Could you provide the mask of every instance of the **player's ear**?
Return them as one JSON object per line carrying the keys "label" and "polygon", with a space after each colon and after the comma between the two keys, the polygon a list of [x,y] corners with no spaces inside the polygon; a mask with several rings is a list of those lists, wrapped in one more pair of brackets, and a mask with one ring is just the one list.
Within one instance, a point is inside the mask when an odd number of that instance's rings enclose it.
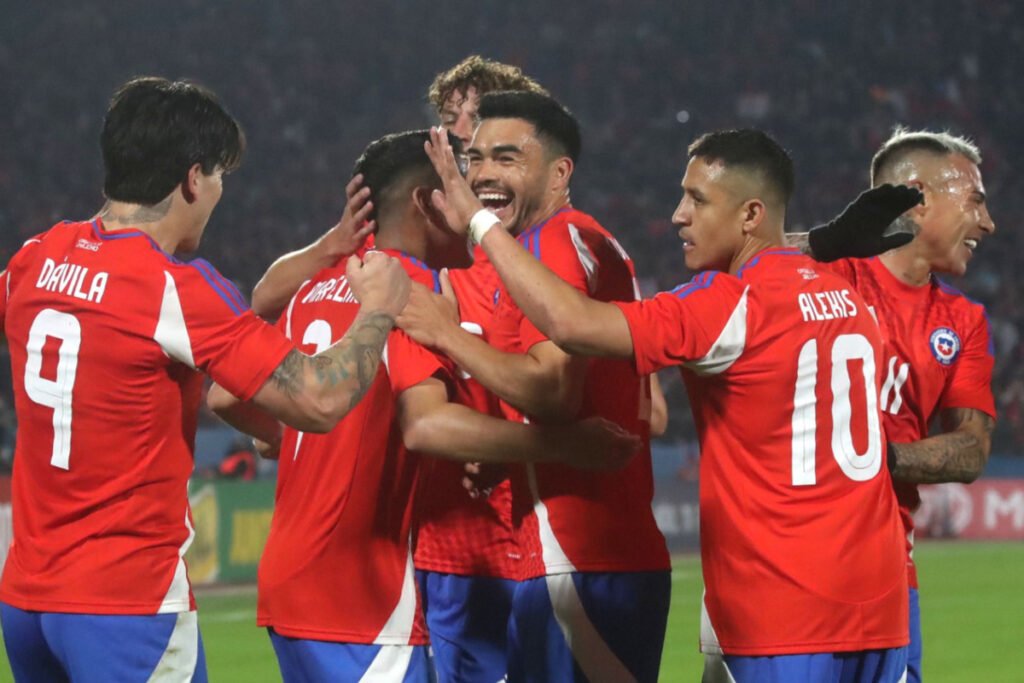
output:
{"label": "player's ear", "polygon": [[195,163],[189,169],[181,185],[183,197],[187,203],[192,203],[197,199],[199,186],[200,174],[202,174],[202,169],[201,164]]}
{"label": "player's ear", "polygon": [[908,211],[915,216],[924,214],[928,210],[927,206],[931,199],[930,195],[931,193],[929,187],[919,179],[915,179],[904,183],[908,186],[919,190],[923,196],[922,201]]}
{"label": "player's ear", "polygon": [[761,200],[756,198],[747,200],[741,205],[742,232],[746,235],[753,233],[764,221],[766,213],[766,204]]}
{"label": "player's ear", "polygon": [[564,156],[552,161],[550,168],[550,174],[552,189],[560,191],[563,190],[568,190],[569,183],[574,169],[574,163],[571,158]]}
{"label": "player's ear", "polygon": [[432,188],[421,186],[417,186],[413,188],[411,197],[413,204],[418,212],[428,221],[438,227],[447,228],[447,223],[434,206],[431,198]]}

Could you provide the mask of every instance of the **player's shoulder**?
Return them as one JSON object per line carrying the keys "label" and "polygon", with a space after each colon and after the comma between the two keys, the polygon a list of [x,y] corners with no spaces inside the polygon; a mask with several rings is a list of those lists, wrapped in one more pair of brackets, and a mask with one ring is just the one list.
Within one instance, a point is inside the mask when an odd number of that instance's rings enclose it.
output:
{"label": "player's shoulder", "polygon": [[815,261],[797,249],[779,247],[766,249],[757,253],[738,269],[735,278],[752,286],[773,288],[778,286],[779,281],[791,281],[799,284],[830,285],[835,281],[844,281],[841,277],[828,267]]}
{"label": "player's shoulder", "polygon": [[683,300],[699,294],[740,294],[748,288],[749,284],[735,276],[723,271],[708,270],[697,273],[689,280],[661,294]]}
{"label": "player's shoulder", "polygon": [[965,327],[989,330],[990,326],[990,321],[984,304],[970,297],[962,291],[933,275],[931,284],[933,301],[941,306],[933,306],[929,309],[944,310],[944,315],[960,320]]}

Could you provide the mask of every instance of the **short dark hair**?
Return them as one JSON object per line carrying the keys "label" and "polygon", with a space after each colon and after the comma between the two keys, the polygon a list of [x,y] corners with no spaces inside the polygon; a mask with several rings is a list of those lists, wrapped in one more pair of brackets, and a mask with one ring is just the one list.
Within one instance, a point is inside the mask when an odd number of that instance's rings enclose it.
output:
{"label": "short dark hair", "polygon": [[727,168],[740,168],[758,175],[769,191],[775,191],[784,206],[794,191],[793,161],[784,148],[764,132],[756,129],[738,129],[706,133],[693,142],[688,149],[689,158],[699,157],[705,159],[719,161]]}
{"label": "short dark hair", "polygon": [[558,156],[569,156],[575,164],[581,152],[581,140],[579,124],[569,110],[548,95],[536,92],[516,91],[489,92],[481,98],[478,116],[481,120],[492,118],[515,118],[525,120],[534,126],[537,136],[548,146],[553,146]]}
{"label": "short dark hair", "polygon": [[214,94],[201,86],[185,81],[172,81],[156,77],[138,77],[122,85],[113,96],[106,114],[100,140],[105,170],[104,193],[111,200],[150,205],[158,203],[186,178],[189,169],[198,162],[205,174],[211,174],[218,165],[227,173],[240,166],[245,147],[245,137],[240,125],[221,105]]}
{"label": "short dark hair", "polygon": [[[409,181],[440,188],[441,182],[423,146],[429,139],[429,130],[415,130],[386,135],[370,143],[355,163],[352,175],[363,174],[363,186],[369,187],[374,206],[371,217],[375,218],[383,212],[388,211],[398,197],[396,190],[405,188]],[[456,156],[462,153],[462,141],[449,132],[445,132]]]}
{"label": "short dark hair", "polygon": [[428,99],[438,113],[454,92],[466,93],[470,87],[475,88],[480,96],[493,91],[531,91],[546,94],[546,90],[535,81],[523,73],[519,67],[484,58],[478,55],[471,55],[446,71],[437,75],[428,90]]}

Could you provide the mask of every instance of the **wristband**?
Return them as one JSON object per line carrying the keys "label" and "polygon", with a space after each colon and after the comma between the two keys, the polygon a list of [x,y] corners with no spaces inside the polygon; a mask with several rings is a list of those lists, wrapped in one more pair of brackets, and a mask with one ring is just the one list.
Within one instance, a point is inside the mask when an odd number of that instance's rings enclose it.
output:
{"label": "wristband", "polygon": [[493,213],[486,209],[482,209],[475,213],[470,222],[469,227],[469,234],[472,240],[476,244],[480,244],[485,234],[492,228],[501,223],[500,219]]}

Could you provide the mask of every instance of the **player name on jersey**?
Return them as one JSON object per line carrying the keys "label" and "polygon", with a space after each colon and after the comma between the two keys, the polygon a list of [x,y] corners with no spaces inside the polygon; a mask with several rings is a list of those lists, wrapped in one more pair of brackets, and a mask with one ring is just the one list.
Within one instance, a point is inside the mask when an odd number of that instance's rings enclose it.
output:
{"label": "player name on jersey", "polygon": [[35,286],[44,290],[63,294],[79,299],[97,303],[101,302],[109,276],[107,272],[100,271],[90,275],[88,267],[66,261],[59,264],[49,258],[45,257]]}
{"label": "player name on jersey", "polygon": [[831,290],[819,292],[806,292],[798,294],[798,304],[804,321],[822,321],[853,317],[857,314],[857,308],[851,299],[849,290],[844,289],[840,291]]}
{"label": "player name on jersey", "polygon": [[344,276],[336,278],[332,278],[316,283],[302,300],[302,303],[315,303],[329,299],[341,303],[356,303],[355,297],[352,293],[347,280]]}

